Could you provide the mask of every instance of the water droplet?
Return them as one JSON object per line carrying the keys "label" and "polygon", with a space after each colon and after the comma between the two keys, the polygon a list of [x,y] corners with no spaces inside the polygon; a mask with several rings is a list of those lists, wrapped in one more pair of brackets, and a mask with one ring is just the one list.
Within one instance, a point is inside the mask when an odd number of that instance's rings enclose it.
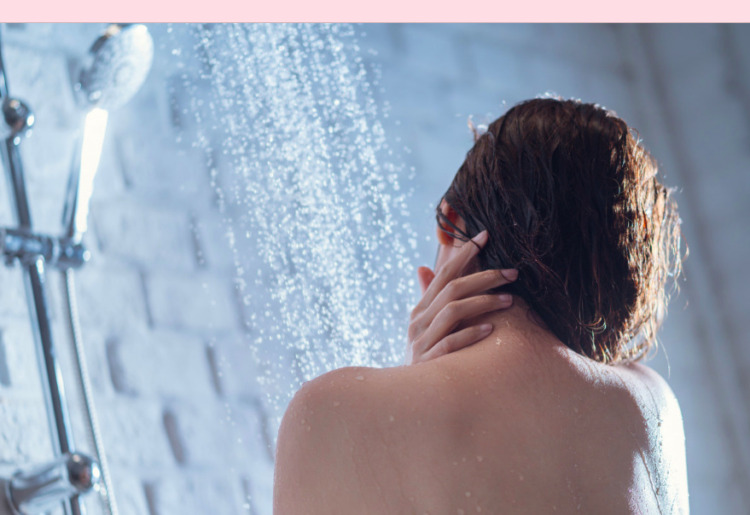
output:
{"label": "water droplet", "polygon": [[465,494],[465,496],[468,497],[466,498],[471,497],[471,493],[470,491],[466,491]]}
{"label": "water droplet", "polygon": [[465,511],[464,510],[459,508],[457,511],[457,515],[465,515]]}
{"label": "water droplet", "polygon": [[524,477],[523,474],[519,474],[519,481],[524,481]]}
{"label": "water droplet", "polygon": [[478,457],[477,455],[477,460],[478,462],[482,462],[484,458],[482,457],[484,456],[479,455]]}
{"label": "water droplet", "polygon": [[333,404],[334,407],[337,407],[342,403],[338,401],[334,401]]}
{"label": "water droplet", "polygon": [[392,415],[389,416],[389,421],[392,422],[396,421],[395,420],[395,417]]}
{"label": "water droplet", "polygon": [[364,381],[364,376],[360,375],[356,376],[355,375],[355,379],[359,381]]}

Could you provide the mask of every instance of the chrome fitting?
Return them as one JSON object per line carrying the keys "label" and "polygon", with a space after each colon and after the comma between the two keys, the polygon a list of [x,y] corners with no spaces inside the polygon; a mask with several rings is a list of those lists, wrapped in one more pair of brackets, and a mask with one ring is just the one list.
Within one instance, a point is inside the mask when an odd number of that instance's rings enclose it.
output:
{"label": "chrome fitting", "polygon": [[85,494],[93,490],[98,490],[100,482],[100,469],[98,463],[93,459],[83,454],[77,453],[66,453],[49,463],[24,470],[18,470],[6,484],[6,492],[8,501],[15,515],[33,515],[45,513],[60,503],[75,496]]}
{"label": "chrome fitting", "polygon": [[0,249],[7,265],[11,265],[17,258],[23,264],[32,264],[38,257],[43,257],[47,265],[63,270],[73,268],[79,268],[90,259],[90,253],[81,243],[68,238],[58,238],[36,234],[20,229],[0,228]]}
{"label": "chrome fitting", "polygon": [[28,135],[35,122],[35,117],[28,105],[18,99],[5,97],[0,105],[4,124],[0,130],[0,138],[5,139],[9,138],[18,139],[23,136]]}

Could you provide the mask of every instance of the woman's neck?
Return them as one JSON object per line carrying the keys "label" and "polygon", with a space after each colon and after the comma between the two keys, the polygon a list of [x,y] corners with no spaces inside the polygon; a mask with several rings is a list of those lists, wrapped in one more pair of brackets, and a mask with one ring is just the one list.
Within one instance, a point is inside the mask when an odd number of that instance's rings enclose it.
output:
{"label": "woman's neck", "polygon": [[493,325],[492,333],[482,341],[497,342],[497,338],[501,341],[520,341],[548,346],[562,344],[558,338],[549,330],[538,314],[531,309],[525,301],[517,296],[513,296],[513,304],[510,308],[481,315],[467,322],[466,326],[483,323],[489,323]]}

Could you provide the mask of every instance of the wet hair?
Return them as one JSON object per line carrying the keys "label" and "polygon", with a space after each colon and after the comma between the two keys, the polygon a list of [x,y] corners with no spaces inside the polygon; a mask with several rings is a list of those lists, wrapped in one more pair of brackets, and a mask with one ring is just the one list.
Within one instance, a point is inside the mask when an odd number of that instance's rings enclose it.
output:
{"label": "wet hair", "polygon": [[656,179],[657,163],[643,147],[636,132],[613,112],[594,104],[551,98],[540,98],[521,102],[492,123],[482,135],[475,131],[475,142],[442,199],[465,221],[466,232],[462,231],[437,208],[437,218],[440,229],[464,242],[486,228],[490,238],[478,257],[481,270],[515,268],[520,272],[517,281],[503,288],[522,298],[556,336],[570,348],[597,361],[613,364],[642,359],[656,344],[656,333],[665,313],[670,291],[666,287],[667,279],[679,276],[682,262],[680,220],[671,192]]}

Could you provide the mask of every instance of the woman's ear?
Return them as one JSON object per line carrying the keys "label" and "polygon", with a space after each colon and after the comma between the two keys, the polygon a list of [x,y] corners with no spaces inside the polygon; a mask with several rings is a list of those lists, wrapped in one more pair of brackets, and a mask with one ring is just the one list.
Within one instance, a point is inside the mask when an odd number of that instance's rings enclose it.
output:
{"label": "woman's ear", "polygon": [[[451,235],[447,234],[442,228],[450,232],[455,232],[452,227],[438,223],[437,232],[437,237],[440,244],[448,246],[453,245],[454,239]],[[441,203],[441,210],[444,216],[453,224],[459,227],[463,224],[458,224],[461,220],[460,216],[455,211],[444,199]]]}

